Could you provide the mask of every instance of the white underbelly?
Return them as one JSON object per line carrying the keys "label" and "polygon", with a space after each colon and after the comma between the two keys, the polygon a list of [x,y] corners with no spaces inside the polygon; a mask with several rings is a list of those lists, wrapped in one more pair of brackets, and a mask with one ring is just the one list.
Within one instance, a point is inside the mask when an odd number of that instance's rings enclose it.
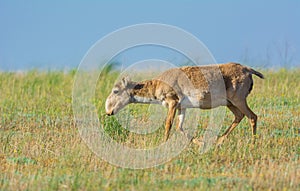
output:
{"label": "white underbelly", "polygon": [[183,98],[180,102],[180,106],[183,108],[198,108],[200,105],[200,101],[196,98],[191,97],[187,96]]}
{"label": "white underbelly", "polygon": [[213,108],[224,105],[227,105],[227,100],[224,98],[213,98],[213,99],[205,97],[207,98],[203,99],[196,98],[198,97],[185,96],[180,102],[180,107],[185,108],[197,108],[208,109]]}

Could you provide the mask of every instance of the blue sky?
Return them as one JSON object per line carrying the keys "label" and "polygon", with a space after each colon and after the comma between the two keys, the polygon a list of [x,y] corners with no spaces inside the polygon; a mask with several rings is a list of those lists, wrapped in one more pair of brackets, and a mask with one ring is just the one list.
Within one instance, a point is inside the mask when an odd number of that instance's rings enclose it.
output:
{"label": "blue sky", "polygon": [[247,1],[194,1],[190,0],[184,1],[171,0],[161,1],[156,0],[148,1],[116,1],[81,1],[77,0],[71,1],[36,1],[30,0],[24,1],[0,0],[0,70],[28,70],[33,68],[48,69],[65,69],[76,68],[87,51],[96,41],[109,33],[125,26],[142,23],[162,23],[177,26],[193,34],[207,46],[218,62],[227,62],[232,61],[245,63],[251,66],[266,67],[293,66],[300,67],[300,1],[296,0],[268,1],[261,1],[257,0]]}

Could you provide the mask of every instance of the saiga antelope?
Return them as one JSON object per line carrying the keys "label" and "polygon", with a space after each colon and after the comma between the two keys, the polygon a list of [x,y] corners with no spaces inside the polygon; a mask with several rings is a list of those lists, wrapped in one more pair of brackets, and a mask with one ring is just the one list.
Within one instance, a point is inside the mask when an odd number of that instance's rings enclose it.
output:
{"label": "saiga antelope", "polygon": [[252,130],[252,135],[256,136],[257,120],[257,115],[251,110],[247,104],[246,99],[248,95],[251,91],[253,86],[252,74],[264,79],[264,75],[251,68],[235,63],[222,64],[206,66],[188,66],[170,69],[164,72],[155,79],[138,82],[134,82],[126,78],[123,79],[113,87],[112,91],[108,97],[105,104],[106,114],[110,116],[116,114],[127,105],[133,103],[156,104],[161,104],[168,108],[167,119],[166,117],[164,140],[168,139],[177,109],[177,125],[176,129],[184,133],[182,127],[185,116],[185,112],[187,108],[194,108],[209,109],[221,106],[227,106],[235,117],[233,122],[223,135],[218,138],[217,144],[221,144],[224,140],[240,122],[246,116],[249,120]]}

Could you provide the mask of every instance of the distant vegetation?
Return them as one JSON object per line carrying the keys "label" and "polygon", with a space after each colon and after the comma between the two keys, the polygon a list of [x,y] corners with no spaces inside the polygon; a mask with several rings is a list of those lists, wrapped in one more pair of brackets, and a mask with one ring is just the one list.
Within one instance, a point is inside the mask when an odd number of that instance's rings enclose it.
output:
{"label": "distant vegetation", "polygon": [[[300,70],[287,70],[283,69],[276,71],[262,71],[267,79],[263,80],[255,78],[254,88],[248,99],[250,106],[258,116],[258,137],[255,145],[251,144],[251,131],[245,118],[220,148],[214,148],[202,155],[198,152],[199,148],[192,144],[177,157],[165,164],[150,169],[138,170],[123,169],[111,165],[96,156],[85,144],[80,137],[75,125],[72,110],[72,91],[75,72],[44,72],[32,71],[25,73],[0,73],[0,190],[166,190],[300,190]],[[100,120],[105,123],[105,129],[107,134],[119,142],[135,147],[155,145],[161,143],[163,136],[163,129],[159,128],[155,133],[145,136],[141,135],[137,136],[122,127],[113,117],[109,118],[104,115],[104,103],[118,74],[113,72],[109,66],[99,79],[94,103],[97,107]],[[209,111],[199,110],[200,119],[199,123],[199,136],[208,123]],[[222,131],[231,124],[232,114],[228,111]],[[142,111],[143,107],[136,107]]]}

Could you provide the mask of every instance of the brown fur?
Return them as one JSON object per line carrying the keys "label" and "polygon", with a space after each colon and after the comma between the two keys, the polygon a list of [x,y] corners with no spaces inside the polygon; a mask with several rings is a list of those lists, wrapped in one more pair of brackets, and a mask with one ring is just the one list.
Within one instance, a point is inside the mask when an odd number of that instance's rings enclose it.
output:
{"label": "brown fur", "polygon": [[137,96],[155,99],[155,100],[159,100],[163,101],[166,97],[172,97],[172,99],[174,99],[178,100],[178,97],[176,96],[176,92],[169,86],[163,82],[159,80],[147,80],[149,81],[140,82],[135,85],[131,92],[132,97],[133,96]]}
{"label": "brown fur", "polygon": [[252,74],[256,75],[261,78],[263,78],[262,74],[248,67],[235,63],[224,64],[205,66],[188,66],[167,70],[155,79],[141,82],[134,82],[124,79],[113,88],[119,90],[117,95],[113,91],[106,101],[106,110],[109,115],[114,114],[126,105],[132,103],[158,103],[164,105],[168,108],[168,114],[165,126],[165,140],[168,139],[170,130],[172,126],[176,111],[178,109],[178,117],[177,130],[183,131],[182,128],[186,108],[196,107],[204,109],[208,109],[220,106],[226,106],[231,110],[235,117],[234,121],[222,136],[217,140],[220,145],[223,141],[245,116],[249,119],[252,129],[253,136],[256,135],[256,127],[257,117],[248,106],[246,100],[247,96],[251,92],[253,84]]}

